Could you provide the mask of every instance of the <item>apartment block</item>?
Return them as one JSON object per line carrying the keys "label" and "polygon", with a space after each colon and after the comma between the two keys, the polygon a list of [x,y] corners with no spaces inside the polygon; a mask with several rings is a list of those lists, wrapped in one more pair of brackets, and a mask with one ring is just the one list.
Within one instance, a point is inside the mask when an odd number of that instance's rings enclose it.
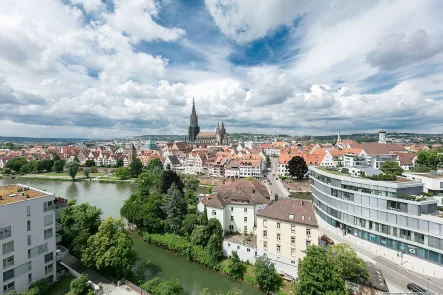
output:
{"label": "apartment block", "polygon": [[57,243],[61,241],[61,237],[58,233],[61,229],[61,225],[56,220],[57,210],[67,205],[66,200],[61,201],[51,193],[19,184],[0,187],[0,241],[1,249],[0,255],[1,259],[0,266],[0,295],[5,294],[9,291],[14,290],[20,293],[26,292],[32,282],[44,278],[51,282],[56,281],[56,261],[61,258],[57,251]]}

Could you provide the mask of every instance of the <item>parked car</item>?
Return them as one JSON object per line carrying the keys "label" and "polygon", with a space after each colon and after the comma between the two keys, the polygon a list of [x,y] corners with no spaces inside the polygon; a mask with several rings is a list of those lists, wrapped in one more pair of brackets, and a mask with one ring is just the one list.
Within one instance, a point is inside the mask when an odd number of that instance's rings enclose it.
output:
{"label": "parked car", "polygon": [[408,283],[407,286],[408,290],[410,290],[412,292],[422,293],[426,293],[427,291],[427,290],[420,286],[414,283]]}

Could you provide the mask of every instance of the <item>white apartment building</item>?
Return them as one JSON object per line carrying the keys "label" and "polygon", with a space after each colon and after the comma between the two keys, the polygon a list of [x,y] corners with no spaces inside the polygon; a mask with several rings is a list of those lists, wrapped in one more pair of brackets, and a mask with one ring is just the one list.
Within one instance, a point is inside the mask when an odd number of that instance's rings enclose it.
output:
{"label": "white apartment building", "polygon": [[296,278],[297,274],[298,260],[304,258],[307,247],[311,245],[318,245],[318,226],[314,210],[312,203],[308,201],[288,199],[279,199],[266,207],[257,214],[257,248],[260,253],[264,251],[275,265],[277,270],[282,269]]}
{"label": "white apartment building", "polygon": [[203,154],[195,153],[190,153],[186,159],[184,172],[187,174],[196,174],[203,173],[204,167],[203,168],[204,161]]}
{"label": "white apartment building", "polygon": [[264,168],[264,162],[260,159],[258,160],[243,160],[239,161],[239,176],[240,178],[253,177],[258,178],[262,177],[262,172]]}
{"label": "white apartment building", "polygon": [[428,173],[402,173],[405,177],[411,180],[418,180],[424,184],[424,192],[432,194],[434,198],[438,200],[438,206],[443,206],[443,174],[435,172]]}
{"label": "white apartment building", "polygon": [[57,232],[61,230],[61,225],[56,222],[57,208],[64,207],[68,203],[55,198],[54,194],[21,185],[0,186],[0,242],[1,246],[0,281],[0,295],[3,295],[12,290],[22,293],[28,291],[29,284],[39,279],[46,278],[52,283],[56,280],[56,261],[61,258],[57,253],[56,244],[61,241],[61,237]]}
{"label": "white apartment building", "polygon": [[[227,184],[217,186],[213,190],[213,194],[209,195],[204,203],[207,209],[208,219],[213,218],[218,219],[224,231],[242,233],[255,234],[256,226],[256,213],[264,208],[270,202],[269,193],[266,187],[258,181],[254,180],[236,180]],[[201,205],[197,207],[203,208]]]}

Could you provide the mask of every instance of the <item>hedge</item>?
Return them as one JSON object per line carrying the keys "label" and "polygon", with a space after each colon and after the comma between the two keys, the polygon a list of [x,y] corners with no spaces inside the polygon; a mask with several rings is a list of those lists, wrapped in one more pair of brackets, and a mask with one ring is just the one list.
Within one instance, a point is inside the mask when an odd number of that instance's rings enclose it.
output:
{"label": "hedge", "polygon": [[186,238],[178,235],[172,234],[160,234],[148,233],[144,232],[142,235],[144,240],[145,241],[176,253],[180,256],[203,265],[203,266],[217,270],[221,270],[221,267],[217,259],[211,256],[208,250],[200,246],[191,244]]}

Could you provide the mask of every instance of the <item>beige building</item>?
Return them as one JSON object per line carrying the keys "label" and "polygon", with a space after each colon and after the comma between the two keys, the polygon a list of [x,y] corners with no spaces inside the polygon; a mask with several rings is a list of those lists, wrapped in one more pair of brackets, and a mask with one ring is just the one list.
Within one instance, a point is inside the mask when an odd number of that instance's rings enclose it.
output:
{"label": "beige building", "polygon": [[318,245],[318,226],[312,203],[308,201],[288,199],[281,199],[269,205],[257,214],[257,249],[266,253],[270,259],[276,261],[280,264],[285,264],[289,266],[298,266],[298,260],[304,258],[306,248],[311,245]]}

